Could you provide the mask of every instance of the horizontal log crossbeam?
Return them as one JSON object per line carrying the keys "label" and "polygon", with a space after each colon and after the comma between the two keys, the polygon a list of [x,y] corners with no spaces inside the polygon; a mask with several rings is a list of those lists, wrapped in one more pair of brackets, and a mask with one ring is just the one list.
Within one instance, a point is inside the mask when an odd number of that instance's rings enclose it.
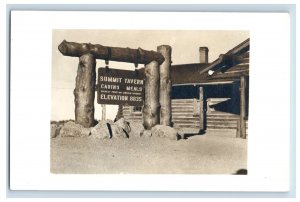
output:
{"label": "horizontal log crossbeam", "polygon": [[76,57],[80,57],[86,54],[91,54],[97,59],[109,60],[110,61],[125,62],[137,64],[148,64],[153,61],[159,62],[157,63],[161,65],[164,61],[163,55],[155,51],[150,51],[144,50],[140,48],[136,49],[127,48],[113,47],[109,47],[103,46],[99,44],[84,43],[68,42],[64,39],[58,47],[59,51],[65,56]]}

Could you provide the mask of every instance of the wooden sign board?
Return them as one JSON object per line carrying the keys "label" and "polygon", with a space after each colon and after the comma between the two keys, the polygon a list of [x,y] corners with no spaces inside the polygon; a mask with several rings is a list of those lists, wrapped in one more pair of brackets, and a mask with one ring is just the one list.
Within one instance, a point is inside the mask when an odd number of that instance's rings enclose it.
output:
{"label": "wooden sign board", "polygon": [[143,106],[144,102],[145,77],[141,71],[132,71],[116,69],[104,68],[99,68],[98,71],[97,99],[98,104],[107,104],[120,105],[139,106]]}

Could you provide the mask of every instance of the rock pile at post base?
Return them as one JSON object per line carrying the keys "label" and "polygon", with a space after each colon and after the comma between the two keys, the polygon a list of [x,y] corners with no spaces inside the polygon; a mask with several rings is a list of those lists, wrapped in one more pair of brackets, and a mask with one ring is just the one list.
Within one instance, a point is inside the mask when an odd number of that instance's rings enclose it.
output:
{"label": "rock pile at post base", "polygon": [[51,130],[50,128],[51,134],[51,138],[54,138],[58,136],[62,127],[63,126],[61,126],[57,124],[51,124]]}
{"label": "rock pile at post base", "polygon": [[96,138],[104,139],[117,138],[129,138],[129,136],[130,128],[128,124],[124,119],[125,118],[122,118],[115,122],[114,122],[106,120],[107,121],[99,121],[99,122],[91,131],[91,137]]}
{"label": "rock pile at post base", "polygon": [[172,140],[178,140],[180,139],[180,135],[179,135],[177,130],[169,126],[161,125],[157,125],[151,128],[153,129],[150,130],[146,130],[143,132],[143,136],[148,137],[155,137],[166,138]]}
{"label": "rock pile at post base", "polygon": [[171,127],[163,125],[158,125],[154,126],[151,130],[145,130],[143,124],[137,121],[132,121],[128,122],[123,118],[122,118],[115,122],[109,120],[99,121],[97,125],[89,128],[85,128],[79,124],[77,124],[73,121],[69,121],[63,125],[55,124],[51,124],[51,138],[60,137],[89,137],[99,139],[123,138],[127,139],[128,138],[151,137],[166,138],[172,140],[176,140],[181,139],[179,134],[177,130]]}
{"label": "rock pile at post base", "polygon": [[144,131],[145,130],[143,125],[141,121],[129,121],[128,124],[131,130],[130,131],[129,136],[132,137],[138,138],[142,136]]}
{"label": "rock pile at post base", "polygon": [[61,129],[60,128],[59,136],[62,137],[86,137],[90,135],[91,129],[92,128],[85,128],[79,124],[74,123],[76,122],[70,121],[66,123],[65,123]]}

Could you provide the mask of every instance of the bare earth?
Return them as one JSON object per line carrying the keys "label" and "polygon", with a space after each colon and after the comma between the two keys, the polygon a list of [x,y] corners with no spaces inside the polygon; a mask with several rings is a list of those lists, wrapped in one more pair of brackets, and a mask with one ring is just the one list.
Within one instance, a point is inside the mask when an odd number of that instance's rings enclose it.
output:
{"label": "bare earth", "polygon": [[223,132],[209,131],[204,135],[198,135],[177,141],[160,138],[149,138],[145,137],[125,139],[114,139],[106,140],[87,137],[83,138],[63,138],[59,137],[51,139],[51,173],[103,173],[107,174],[116,173],[145,174],[234,174],[240,169],[247,169],[247,140],[234,137],[234,132]]}

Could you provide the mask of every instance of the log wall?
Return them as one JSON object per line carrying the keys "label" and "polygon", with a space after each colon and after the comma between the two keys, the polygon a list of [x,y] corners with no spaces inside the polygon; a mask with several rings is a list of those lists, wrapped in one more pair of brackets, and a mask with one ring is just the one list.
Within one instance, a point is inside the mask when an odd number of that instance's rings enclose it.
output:
{"label": "log wall", "polygon": [[[172,99],[172,121],[174,125],[174,128],[179,128],[186,132],[194,132],[199,131],[202,127],[202,123],[200,120],[200,105],[199,100],[195,99]],[[211,107],[212,106],[221,102],[228,100],[230,98],[208,98],[207,101],[207,117],[206,124],[207,130],[232,130],[237,131],[238,127],[239,115],[223,112],[218,111]],[[124,106],[121,110],[122,115],[126,120],[133,121],[142,122],[142,112],[133,112],[133,107],[129,106]],[[246,135],[248,135],[248,120],[246,120]]]}
{"label": "log wall", "polygon": [[[212,106],[230,99],[231,98],[210,98],[208,99],[207,100],[207,130],[238,130],[238,122],[240,118],[240,116],[232,113],[223,112],[215,110]],[[248,120],[246,120],[246,135],[248,132]]]}
{"label": "log wall", "polygon": [[[197,132],[200,130],[201,126],[199,119],[199,100],[195,99],[172,99],[172,117],[173,127],[176,128],[180,128],[186,131],[187,132]],[[122,109],[122,114],[125,119],[129,121],[133,121],[142,122],[142,112],[134,112],[134,107],[128,106],[124,106]]]}

